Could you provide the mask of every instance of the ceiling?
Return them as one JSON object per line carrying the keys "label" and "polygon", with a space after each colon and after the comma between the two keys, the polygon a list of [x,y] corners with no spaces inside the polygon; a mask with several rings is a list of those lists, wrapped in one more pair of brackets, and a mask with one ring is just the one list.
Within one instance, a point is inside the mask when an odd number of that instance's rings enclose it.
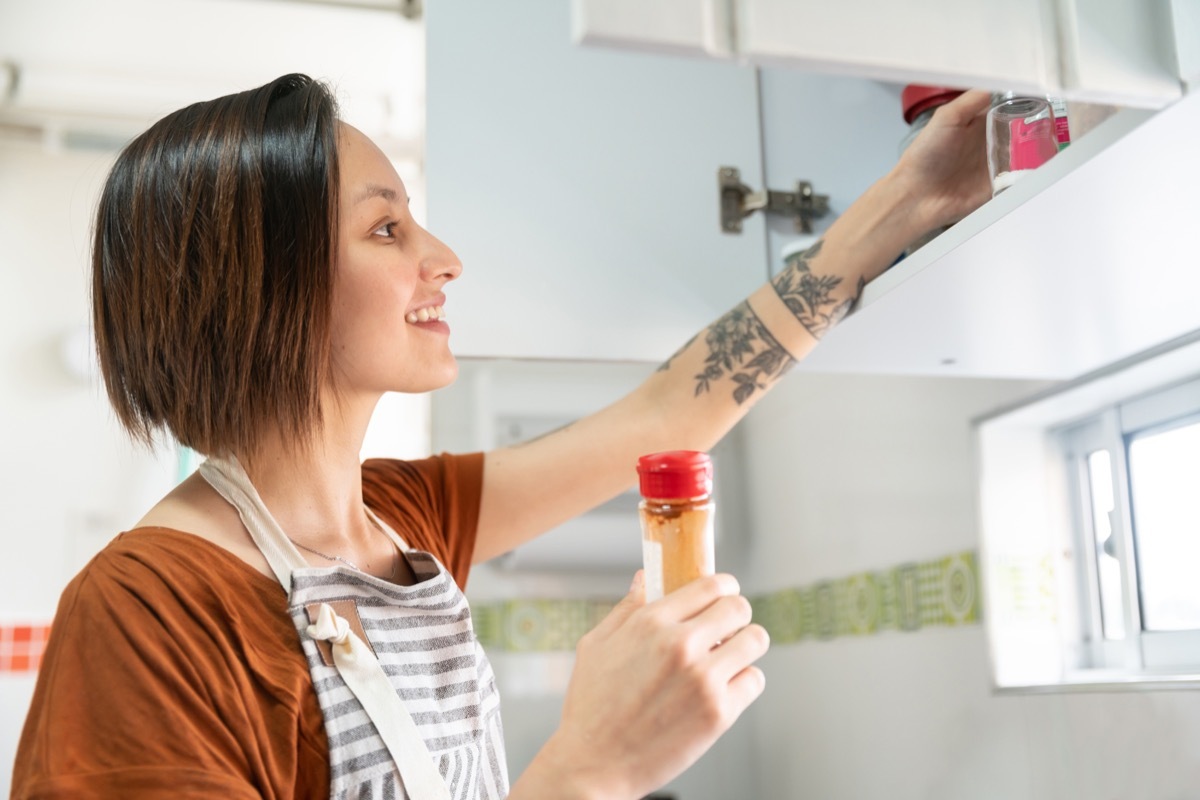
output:
{"label": "ceiling", "polygon": [[0,0],[0,124],[8,131],[57,138],[59,142],[118,143],[137,133],[159,116],[189,103],[259,85],[287,72],[303,72],[330,82],[338,92],[343,118],[370,135],[396,160],[419,160],[424,148],[424,33],[419,3],[406,0],[107,0],[101,3],[90,0]]}

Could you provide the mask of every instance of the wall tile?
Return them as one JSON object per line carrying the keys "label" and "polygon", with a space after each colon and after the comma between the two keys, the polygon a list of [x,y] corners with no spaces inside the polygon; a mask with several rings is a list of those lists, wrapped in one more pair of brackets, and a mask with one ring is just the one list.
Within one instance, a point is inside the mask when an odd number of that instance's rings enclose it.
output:
{"label": "wall tile", "polygon": [[4,625],[0,624],[0,673],[9,672],[25,672],[36,671],[40,665],[49,635],[50,624],[24,624]]}

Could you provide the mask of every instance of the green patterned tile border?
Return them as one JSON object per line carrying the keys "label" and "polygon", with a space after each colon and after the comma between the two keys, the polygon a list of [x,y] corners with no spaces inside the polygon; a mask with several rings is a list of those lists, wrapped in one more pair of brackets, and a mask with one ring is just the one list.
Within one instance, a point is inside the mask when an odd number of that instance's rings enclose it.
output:
{"label": "green patterned tile border", "polygon": [[[888,631],[915,631],[923,628],[978,624],[982,618],[977,555],[972,550],[925,562],[904,564],[882,571],[865,572],[838,579],[820,581],[809,585],[784,589],[751,598],[755,621],[765,626],[775,645],[853,636],[866,636]],[[538,652],[573,650],[579,638],[609,613],[617,600],[563,599],[518,599],[495,602],[479,602],[472,605],[473,626],[481,643],[493,651]]]}
{"label": "green patterned tile border", "polygon": [[795,643],[805,640],[825,640],[842,637],[871,635],[889,630],[912,631],[935,626],[958,626],[978,623],[981,619],[981,603],[976,552],[968,551],[925,562],[904,564],[883,571],[867,572],[805,586],[785,589],[753,598],[754,618],[769,631],[773,644]]}
{"label": "green patterned tile border", "polygon": [[486,648],[513,652],[537,652],[573,650],[578,640],[612,610],[617,600],[566,599],[515,599],[506,601],[476,603],[472,605],[472,620],[477,637]]}

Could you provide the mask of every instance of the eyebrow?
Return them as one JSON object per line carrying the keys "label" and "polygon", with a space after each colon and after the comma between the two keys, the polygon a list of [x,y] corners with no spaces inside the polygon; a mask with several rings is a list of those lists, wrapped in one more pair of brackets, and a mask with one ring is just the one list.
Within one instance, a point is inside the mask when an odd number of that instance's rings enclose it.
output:
{"label": "eyebrow", "polygon": [[375,184],[368,184],[358,195],[353,202],[355,205],[369,199],[376,197],[382,197],[393,203],[398,202],[398,195],[396,191],[388,187]]}

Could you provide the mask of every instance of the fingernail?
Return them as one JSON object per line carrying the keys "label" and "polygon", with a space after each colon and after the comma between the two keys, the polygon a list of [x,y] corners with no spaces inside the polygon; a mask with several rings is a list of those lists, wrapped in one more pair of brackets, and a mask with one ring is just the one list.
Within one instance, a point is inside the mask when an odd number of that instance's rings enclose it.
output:
{"label": "fingernail", "polygon": [[630,586],[630,593],[631,593],[643,587],[644,583],[644,570],[639,570],[636,571]]}

